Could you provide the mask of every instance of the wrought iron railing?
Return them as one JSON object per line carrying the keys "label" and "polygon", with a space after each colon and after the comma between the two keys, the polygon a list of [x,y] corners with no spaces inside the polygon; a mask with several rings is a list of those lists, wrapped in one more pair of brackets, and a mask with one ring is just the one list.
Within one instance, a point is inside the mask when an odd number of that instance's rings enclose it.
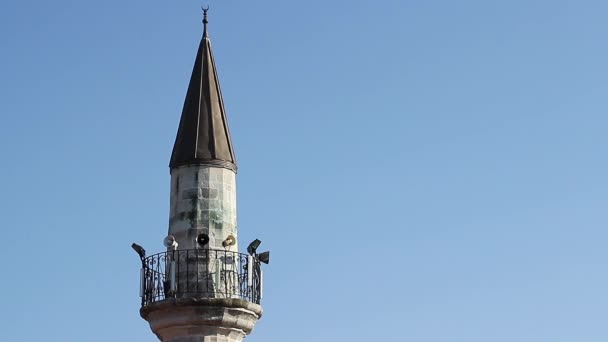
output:
{"label": "wrought iron railing", "polygon": [[261,297],[261,275],[260,262],[256,258],[246,254],[221,250],[197,249],[169,251],[155,254],[142,259],[140,294],[143,306],[170,298],[238,298],[259,304]]}

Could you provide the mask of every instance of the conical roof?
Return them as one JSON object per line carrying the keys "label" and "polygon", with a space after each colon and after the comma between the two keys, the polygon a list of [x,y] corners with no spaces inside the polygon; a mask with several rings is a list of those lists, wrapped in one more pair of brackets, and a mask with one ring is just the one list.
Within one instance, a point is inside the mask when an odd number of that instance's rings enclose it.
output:
{"label": "conical roof", "polygon": [[178,130],[169,165],[171,169],[185,165],[205,165],[228,168],[236,172],[237,167],[218,77],[209,37],[207,31],[207,13],[205,9],[203,36],[199,46],[183,108]]}

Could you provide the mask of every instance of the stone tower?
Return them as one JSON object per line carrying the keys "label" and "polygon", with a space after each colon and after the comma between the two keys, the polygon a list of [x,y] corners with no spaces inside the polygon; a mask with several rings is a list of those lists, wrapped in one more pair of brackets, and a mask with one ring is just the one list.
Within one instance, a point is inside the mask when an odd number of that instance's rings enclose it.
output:
{"label": "stone tower", "polygon": [[207,10],[204,10],[204,28],[193,69],[169,165],[171,180],[169,230],[163,242],[167,250],[147,257],[145,250],[137,244],[132,244],[141,259],[141,316],[149,323],[152,330],[162,342],[183,342],[240,341],[251,332],[255,324],[262,314],[261,301],[262,274],[260,263],[268,263],[269,253],[256,253],[261,241],[257,240],[248,245],[247,254],[238,252],[238,242],[236,200],[236,179],[237,166],[207,27]]}

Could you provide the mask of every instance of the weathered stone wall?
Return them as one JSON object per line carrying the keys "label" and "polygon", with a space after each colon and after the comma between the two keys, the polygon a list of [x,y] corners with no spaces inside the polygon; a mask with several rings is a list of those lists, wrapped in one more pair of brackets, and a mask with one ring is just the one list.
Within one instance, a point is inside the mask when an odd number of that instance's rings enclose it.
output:
{"label": "weathered stone wall", "polygon": [[[236,188],[236,174],[229,169],[194,165],[188,165],[171,170],[171,186],[169,234],[174,235],[179,245],[177,249],[188,249],[197,248],[196,237],[201,233],[206,233],[211,238],[207,248],[218,249],[223,249],[222,242],[231,234],[237,237]],[[229,250],[238,252],[238,247],[235,243]]]}
{"label": "weathered stone wall", "polygon": [[148,321],[152,330],[162,342],[241,342],[246,335],[251,333],[257,321],[262,315],[262,309],[259,305],[236,299],[175,299],[150,305],[142,308],[140,311],[141,317]]}

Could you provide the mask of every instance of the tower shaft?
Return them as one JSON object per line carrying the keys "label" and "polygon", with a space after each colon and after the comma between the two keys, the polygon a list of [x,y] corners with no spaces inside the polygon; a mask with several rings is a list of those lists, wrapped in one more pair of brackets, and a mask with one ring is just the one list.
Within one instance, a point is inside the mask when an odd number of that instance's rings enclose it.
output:
{"label": "tower shaft", "polygon": [[[170,205],[169,234],[174,236],[178,242],[178,249],[208,248],[213,249],[224,249],[223,242],[230,236],[237,237],[236,184],[236,175],[234,171],[224,168],[212,167],[204,165],[187,165],[171,170],[171,190]],[[199,234],[207,234],[210,239],[208,245],[203,247],[198,245],[196,239]],[[231,251],[238,251],[237,243],[226,248]]]}

